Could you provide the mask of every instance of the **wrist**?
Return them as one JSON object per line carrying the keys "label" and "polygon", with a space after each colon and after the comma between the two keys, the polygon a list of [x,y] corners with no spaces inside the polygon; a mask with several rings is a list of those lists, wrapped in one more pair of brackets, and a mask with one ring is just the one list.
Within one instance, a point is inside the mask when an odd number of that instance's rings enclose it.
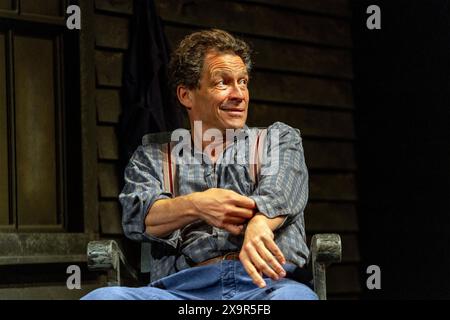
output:
{"label": "wrist", "polygon": [[260,213],[256,213],[248,222],[248,226],[249,225],[263,224],[268,225],[268,218],[264,216],[264,215]]}
{"label": "wrist", "polygon": [[273,231],[277,229],[283,222],[285,218],[285,216],[279,216],[272,218],[267,217],[267,216],[260,212],[259,212],[255,214],[255,216],[249,221],[256,220],[253,222],[260,223],[264,223]]}
{"label": "wrist", "polygon": [[201,217],[201,213],[196,204],[197,200],[197,191],[193,193],[189,194],[182,197],[184,202],[184,205],[186,209],[185,211],[187,215],[194,219],[200,219]]}
{"label": "wrist", "polygon": [[267,222],[271,219],[266,216],[262,213],[261,212],[257,212],[252,218],[251,220],[258,221],[262,221]]}

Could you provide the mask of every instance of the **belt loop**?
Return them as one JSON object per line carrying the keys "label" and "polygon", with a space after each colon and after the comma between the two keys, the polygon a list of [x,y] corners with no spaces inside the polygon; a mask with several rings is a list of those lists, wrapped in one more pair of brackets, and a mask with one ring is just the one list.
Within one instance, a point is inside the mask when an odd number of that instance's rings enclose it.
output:
{"label": "belt loop", "polygon": [[228,256],[239,254],[236,252],[230,252],[226,253],[222,258],[222,261],[226,260]]}

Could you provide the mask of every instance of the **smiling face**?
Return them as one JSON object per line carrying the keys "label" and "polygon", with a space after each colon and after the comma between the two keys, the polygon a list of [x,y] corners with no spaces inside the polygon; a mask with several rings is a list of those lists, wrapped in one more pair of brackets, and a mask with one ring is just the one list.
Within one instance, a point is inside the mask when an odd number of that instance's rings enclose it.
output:
{"label": "smiling face", "polygon": [[188,113],[192,128],[194,121],[202,121],[203,131],[212,128],[216,128],[223,132],[227,129],[235,129],[242,128],[245,124],[247,117],[249,99],[248,84],[249,78],[246,66],[240,57],[236,55],[225,53],[209,52],[205,56],[200,82],[199,88],[190,89],[178,88],[178,96],[182,104],[188,109]]}

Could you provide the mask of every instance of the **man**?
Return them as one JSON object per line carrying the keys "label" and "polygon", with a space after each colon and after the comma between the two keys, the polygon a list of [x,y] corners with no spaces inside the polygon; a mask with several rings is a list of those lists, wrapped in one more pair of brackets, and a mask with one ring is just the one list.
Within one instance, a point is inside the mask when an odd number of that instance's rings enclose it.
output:
{"label": "man", "polygon": [[[174,180],[176,188],[167,191],[167,174],[163,169],[167,154],[163,152],[160,144],[147,142],[137,149],[125,171],[126,184],[119,198],[123,207],[123,226],[126,236],[137,241],[151,242],[151,283],[147,288],[100,288],[87,295],[84,299],[317,299],[316,295],[307,285],[293,279],[304,270],[309,252],[305,242],[303,211],[306,205],[308,192],[308,178],[299,131],[279,122],[267,127],[263,156],[271,159],[262,163],[253,181],[250,172],[253,167],[251,150],[260,136],[260,130],[246,126],[249,98],[248,84],[251,67],[250,50],[246,43],[221,30],[209,30],[194,33],[186,37],[172,55],[170,66],[170,74],[173,90],[180,104],[186,108],[191,126],[191,137],[180,153],[171,153],[173,158],[183,158],[178,162]],[[244,154],[245,163],[228,162],[224,159],[236,159]],[[237,130],[239,139],[228,137],[228,130]],[[215,138],[211,140],[211,132],[216,132]],[[191,138],[195,143],[192,149]]]}

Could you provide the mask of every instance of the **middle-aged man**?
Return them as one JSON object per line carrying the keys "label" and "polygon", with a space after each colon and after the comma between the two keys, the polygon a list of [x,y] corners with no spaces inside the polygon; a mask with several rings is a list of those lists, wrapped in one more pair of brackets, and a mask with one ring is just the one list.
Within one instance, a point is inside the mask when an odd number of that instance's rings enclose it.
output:
{"label": "middle-aged man", "polygon": [[[221,30],[215,29],[188,34],[173,53],[170,66],[170,75],[173,89],[179,103],[187,109],[191,130],[181,149],[168,158],[162,144],[146,139],[133,155],[125,171],[125,185],[119,198],[123,207],[123,226],[126,236],[134,240],[151,242],[151,283],[145,287],[136,288],[118,287],[100,288],[87,295],[85,299],[317,299],[315,293],[298,276],[304,274],[309,252],[306,244],[303,212],[308,198],[308,175],[305,163],[300,132],[281,122],[277,122],[268,127],[261,146],[262,158],[270,158],[270,161],[261,161],[254,180],[251,173],[256,167],[251,160],[253,147],[259,144],[260,129],[246,126],[249,98],[248,84],[251,67],[250,49],[246,43]],[[163,166],[169,161],[171,165],[174,160],[179,160],[171,173],[176,177],[168,178]],[[236,134],[229,137],[230,130]]]}

